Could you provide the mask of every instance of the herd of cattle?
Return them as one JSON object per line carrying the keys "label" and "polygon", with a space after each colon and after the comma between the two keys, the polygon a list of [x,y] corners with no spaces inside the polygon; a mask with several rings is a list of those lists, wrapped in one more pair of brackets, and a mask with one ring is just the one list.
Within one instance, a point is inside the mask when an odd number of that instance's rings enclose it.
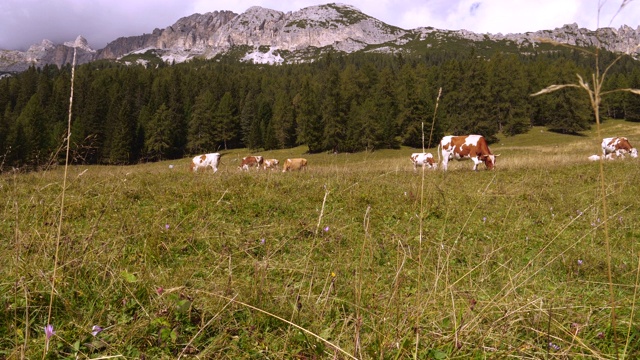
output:
{"label": "herd of cattle", "polygon": [[[431,153],[413,153],[410,157],[415,171],[419,165],[424,168],[437,169],[442,155],[442,170],[447,170],[449,160],[459,160],[470,159],[474,162],[473,171],[477,170],[479,164],[484,163],[487,169],[494,169],[497,155],[492,154],[484,137],[480,135],[467,135],[463,136],[444,136],[437,147],[438,161],[436,161]],[[594,161],[598,160],[602,157],[608,160],[623,158],[628,154],[632,157],[638,157],[637,149],[632,147],[627,138],[623,137],[611,137],[603,139],[602,144],[603,155],[591,155],[588,159]],[[277,169],[279,164],[278,159],[265,159],[261,156],[244,156],[238,169],[247,171],[251,168],[262,169]],[[221,153],[209,153],[194,157],[190,167],[193,172],[210,167],[217,173]],[[306,158],[292,158],[285,161],[282,168],[283,172],[306,169],[307,163]]]}
{"label": "herd of cattle", "polygon": [[[257,169],[277,169],[280,160],[274,159],[265,159],[261,156],[248,156],[243,158],[239,167],[240,170],[248,170],[253,167]],[[196,172],[200,169],[212,168],[214,173],[218,171],[218,166],[221,155],[220,153],[210,153],[208,154],[199,155],[193,158],[190,167],[191,171]],[[283,172],[289,171],[306,169],[307,164],[307,160],[303,158],[292,158],[286,160],[283,165]]]}
{"label": "herd of cattle", "polygon": [[[485,139],[479,135],[468,135],[464,136],[445,136],[438,146],[438,161],[436,161],[431,153],[413,153],[410,158],[414,166],[414,172],[419,165],[424,168],[437,169],[441,154],[442,158],[442,169],[446,172],[449,160],[456,159],[456,160],[471,159],[474,163],[473,170],[477,170],[479,164],[484,163],[487,169],[494,169],[497,155],[492,154]],[[637,149],[631,146],[631,145],[626,137],[611,137],[603,139],[601,146],[602,146],[603,155],[589,155],[588,159],[594,161],[598,160],[602,157],[608,160],[614,160],[620,158],[624,158],[627,154],[634,158],[638,157]]]}

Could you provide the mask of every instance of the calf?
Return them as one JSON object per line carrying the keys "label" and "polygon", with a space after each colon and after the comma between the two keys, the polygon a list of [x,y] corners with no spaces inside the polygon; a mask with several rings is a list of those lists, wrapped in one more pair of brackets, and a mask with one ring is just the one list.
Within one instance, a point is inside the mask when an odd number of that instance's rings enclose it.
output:
{"label": "calf", "polygon": [[418,166],[426,167],[430,169],[436,169],[438,164],[431,153],[413,153],[410,157],[414,167],[414,171],[416,171]]}
{"label": "calf", "polygon": [[638,158],[638,153],[636,148],[632,147],[626,137],[611,137],[609,138],[604,138],[601,145],[603,151],[603,155],[614,153],[618,156],[623,156],[628,153],[634,158]]}
{"label": "calf", "polygon": [[212,168],[214,173],[218,171],[217,165],[218,166],[221,155],[220,153],[211,153],[207,154],[199,155],[193,158],[189,169],[193,172],[197,172],[199,168],[203,168],[204,171],[208,166]]}
{"label": "calf", "polygon": [[307,164],[307,160],[304,158],[294,158],[292,159],[287,159],[284,163],[283,168],[283,172],[289,171],[296,170],[306,169]]}
{"label": "calf", "polygon": [[604,157],[604,159],[609,160],[614,160],[621,156],[616,155],[616,153],[610,153],[606,155],[592,155],[587,158],[591,161],[596,161],[600,160],[601,157]]}
{"label": "calf", "polygon": [[438,147],[443,157],[442,162],[442,167],[445,172],[447,169],[448,161],[452,159],[460,160],[467,159],[471,159],[474,163],[473,170],[475,171],[480,163],[484,163],[487,169],[494,169],[495,165],[495,158],[500,155],[493,155],[488,146],[484,137],[480,135],[467,135],[463,136],[444,136]]}
{"label": "calf", "polygon": [[280,162],[276,159],[265,159],[263,163],[263,169],[276,169],[279,163]]}
{"label": "calf", "polygon": [[248,156],[243,158],[240,167],[239,165],[240,170],[249,170],[250,167],[256,167],[256,170],[259,170],[263,163],[263,157],[261,156]]}

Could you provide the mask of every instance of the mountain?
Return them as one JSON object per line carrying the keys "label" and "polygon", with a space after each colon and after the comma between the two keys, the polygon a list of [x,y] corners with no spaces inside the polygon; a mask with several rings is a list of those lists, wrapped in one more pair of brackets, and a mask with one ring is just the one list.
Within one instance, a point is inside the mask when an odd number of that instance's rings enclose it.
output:
{"label": "mountain", "polygon": [[600,47],[616,53],[626,53],[640,59],[640,27],[601,28],[597,31],[580,28],[575,23],[551,30],[543,30],[521,34],[478,34],[464,30],[444,30],[426,27],[407,30],[392,26],[365,14],[350,5],[332,4],[313,6],[286,13],[255,6],[240,14],[229,11],[217,11],[184,17],[165,29],[155,29],[149,34],[119,38],[109,43],[103,49],[93,50],[81,36],[71,43],[55,44],[47,40],[37,45],[33,45],[26,51],[0,50],[0,72],[17,72],[26,70],[31,64],[39,67],[47,64],[63,65],[72,62],[74,50],[78,64],[104,59],[132,63],[146,63],[152,60],[170,62],[183,62],[193,58],[209,59],[222,55],[236,56],[240,60],[261,63],[290,63],[304,61],[312,61],[321,53],[330,50],[348,53],[359,51],[396,52],[436,49],[445,46],[474,46],[480,50],[488,48],[509,48],[513,51],[527,52],[545,45],[548,41],[582,47]]}

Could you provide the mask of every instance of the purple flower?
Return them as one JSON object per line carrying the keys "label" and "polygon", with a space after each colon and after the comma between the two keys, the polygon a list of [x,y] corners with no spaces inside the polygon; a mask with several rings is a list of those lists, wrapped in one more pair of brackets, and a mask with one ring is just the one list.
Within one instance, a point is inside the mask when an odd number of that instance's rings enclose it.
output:
{"label": "purple flower", "polygon": [[47,325],[46,325],[44,329],[45,331],[45,352],[48,351],[49,345],[50,340],[53,335],[55,335],[55,331],[54,330],[53,325],[49,324]]}
{"label": "purple flower", "polygon": [[329,226],[327,226],[323,228],[324,232],[328,232],[329,230]]}
{"label": "purple flower", "polygon": [[158,295],[162,295],[164,291],[163,287],[158,287],[156,288],[156,292]]}
{"label": "purple flower", "polygon": [[98,334],[103,331],[103,330],[104,329],[97,325],[95,325],[92,327],[92,331],[91,333],[94,337]]}
{"label": "purple flower", "polygon": [[549,342],[549,348],[554,349],[552,350],[558,351],[560,348],[560,346],[555,344],[551,342]]}
{"label": "purple flower", "polygon": [[487,218],[485,217],[484,216],[482,220],[484,224],[485,223],[486,223]]}
{"label": "purple flower", "polygon": [[44,327],[47,343],[54,334],[55,336],[55,332],[53,326],[53,325],[49,324]]}
{"label": "purple flower", "polygon": [[165,224],[165,229],[168,230],[169,230],[170,226],[169,224]]}
{"label": "purple flower", "polygon": [[578,258],[577,263],[578,265],[582,265],[583,264],[583,260],[579,259]]}
{"label": "purple flower", "polygon": [[260,242],[263,246],[265,243],[265,238],[261,238]]}

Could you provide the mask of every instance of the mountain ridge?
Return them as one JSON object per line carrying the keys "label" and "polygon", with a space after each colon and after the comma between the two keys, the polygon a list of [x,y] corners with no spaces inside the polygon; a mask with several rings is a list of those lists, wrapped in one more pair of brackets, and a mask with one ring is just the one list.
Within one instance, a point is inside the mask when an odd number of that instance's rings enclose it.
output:
{"label": "mountain ridge", "polygon": [[319,52],[331,50],[349,53],[359,51],[378,51],[387,52],[408,51],[405,46],[409,42],[424,41],[429,38],[466,40],[475,42],[488,41],[505,41],[519,47],[539,45],[543,40],[581,47],[600,47],[613,52],[630,54],[636,59],[640,58],[640,26],[636,29],[623,25],[619,29],[603,28],[591,31],[574,24],[567,24],[559,28],[519,34],[480,34],[465,30],[444,30],[426,26],[408,30],[387,24],[362,12],[351,5],[331,3],[307,7],[291,12],[283,12],[256,6],[251,7],[241,14],[228,11],[215,11],[202,14],[197,13],[178,19],[174,24],[163,29],[156,28],[149,34],[117,38],[98,50],[92,49],[85,38],[79,35],[75,41],[57,44],[45,39],[39,44],[32,45],[26,52],[14,50],[0,50],[0,72],[21,72],[32,66],[41,67],[47,64],[62,66],[72,62],[74,47],[76,51],[76,62],[80,64],[103,59],[117,61],[135,54],[149,52],[166,62],[182,62],[194,58],[212,58],[241,48],[240,60],[267,63],[292,63],[302,61],[312,61]]}

